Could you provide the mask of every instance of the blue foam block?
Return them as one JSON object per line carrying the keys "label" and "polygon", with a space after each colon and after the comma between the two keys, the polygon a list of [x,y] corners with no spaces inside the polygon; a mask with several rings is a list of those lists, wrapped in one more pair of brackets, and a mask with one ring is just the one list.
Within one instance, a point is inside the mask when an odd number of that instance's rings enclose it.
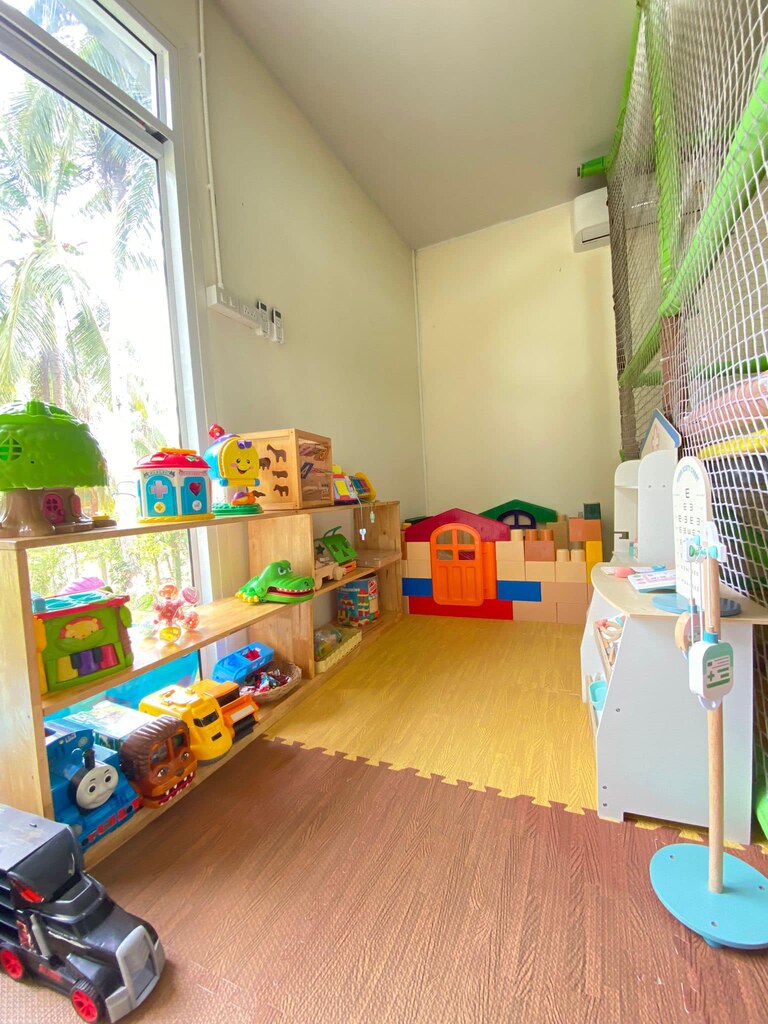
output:
{"label": "blue foam block", "polygon": [[404,577],[402,580],[402,592],[404,596],[412,597],[432,597],[432,580],[428,579]]}
{"label": "blue foam block", "polygon": [[497,595],[499,600],[508,600],[534,602],[541,602],[541,583],[536,581],[499,581],[497,585]]}

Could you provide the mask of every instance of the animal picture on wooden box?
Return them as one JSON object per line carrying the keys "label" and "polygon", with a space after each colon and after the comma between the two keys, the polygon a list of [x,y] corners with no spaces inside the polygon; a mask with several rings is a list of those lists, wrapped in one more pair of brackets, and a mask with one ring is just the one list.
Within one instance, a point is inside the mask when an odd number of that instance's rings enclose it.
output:
{"label": "animal picture on wooden box", "polygon": [[189,731],[185,722],[169,715],[161,715],[131,733],[120,747],[120,763],[126,777],[141,796],[145,804],[150,807],[161,807],[190,785],[196,774],[197,760],[191,749]]}
{"label": "animal picture on wooden box", "polygon": [[292,429],[242,434],[243,439],[253,443],[260,480],[259,488],[263,495],[261,503],[265,510],[282,508],[293,509],[332,504],[332,462],[330,438]]}

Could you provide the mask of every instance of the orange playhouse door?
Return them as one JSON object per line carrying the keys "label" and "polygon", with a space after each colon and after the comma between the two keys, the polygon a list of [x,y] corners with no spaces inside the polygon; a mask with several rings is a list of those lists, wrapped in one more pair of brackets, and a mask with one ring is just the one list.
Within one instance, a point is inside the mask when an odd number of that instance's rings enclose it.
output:
{"label": "orange playhouse door", "polygon": [[433,599],[437,604],[459,606],[480,606],[484,599],[482,548],[480,535],[472,528],[462,525],[449,525],[438,528],[432,535],[430,540]]}

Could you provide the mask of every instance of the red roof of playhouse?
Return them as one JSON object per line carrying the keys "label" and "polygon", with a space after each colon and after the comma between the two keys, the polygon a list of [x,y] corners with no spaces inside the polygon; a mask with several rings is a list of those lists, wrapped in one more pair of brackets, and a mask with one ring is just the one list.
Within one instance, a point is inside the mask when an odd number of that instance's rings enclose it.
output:
{"label": "red roof of playhouse", "polygon": [[505,523],[496,522],[458,508],[454,508],[443,513],[425,519],[408,527],[405,532],[405,538],[407,542],[424,541],[429,541],[433,533],[438,527],[451,524],[457,524],[469,526],[476,530],[482,540],[492,542],[509,540],[511,535],[509,527]]}
{"label": "red roof of playhouse", "polygon": [[193,450],[169,448],[164,448],[151,455],[144,457],[137,462],[135,469],[168,468],[198,469],[205,474],[208,470],[208,465],[204,459]]}

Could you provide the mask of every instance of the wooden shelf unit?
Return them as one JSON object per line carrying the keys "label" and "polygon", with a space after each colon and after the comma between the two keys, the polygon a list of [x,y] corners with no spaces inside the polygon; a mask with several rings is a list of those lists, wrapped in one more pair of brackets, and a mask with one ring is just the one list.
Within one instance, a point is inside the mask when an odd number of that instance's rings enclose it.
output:
{"label": "wooden shelf unit", "polygon": [[[366,526],[365,540],[350,537],[357,550],[383,554],[384,565],[358,568],[347,580],[378,574],[381,618],[367,629],[362,643],[330,671],[316,677],[313,646],[314,617],[315,599],[299,604],[248,604],[231,595],[200,606],[200,629],[184,636],[176,645],[163,645],[138,640],[134,642],[134,664],[131,669],[55,693],[41,693],[34,631],[27,551],[32,548],[173,530],[244,525],[248,532],[250,575],[256,575],[268,562],[288,558],[295,573],[311,575],[314,568],[314,515],[331,511],[341,514],[350,511],[342,505],[176,524],[136,524],[48,538],[0,539],[0,591],[3,597],[3,628],[0,632],[0,690],[4,712],[0,719],[0,802],[34,813],[53,817],[42,716],[69,706],[247,628],[249,639],[267,643],[302,669],[304,683],[280,703],[262,709],[259,724],[251,737],[236,744],[224,759],[200,769],[193,785],[160,810],[140,809],[133,818],[90,850],[86,860],[91,865],[109,854],[157,816],[178,805],[183,796],[248,745],[250,741],[276,721],[399,620],[401,614],[400,503],[393,500],[354,508],[355,527]],[[315,598],[335,589],[345,580],[322,586]],[[371,509],[375,515],[374,523],[368,522]]]}

